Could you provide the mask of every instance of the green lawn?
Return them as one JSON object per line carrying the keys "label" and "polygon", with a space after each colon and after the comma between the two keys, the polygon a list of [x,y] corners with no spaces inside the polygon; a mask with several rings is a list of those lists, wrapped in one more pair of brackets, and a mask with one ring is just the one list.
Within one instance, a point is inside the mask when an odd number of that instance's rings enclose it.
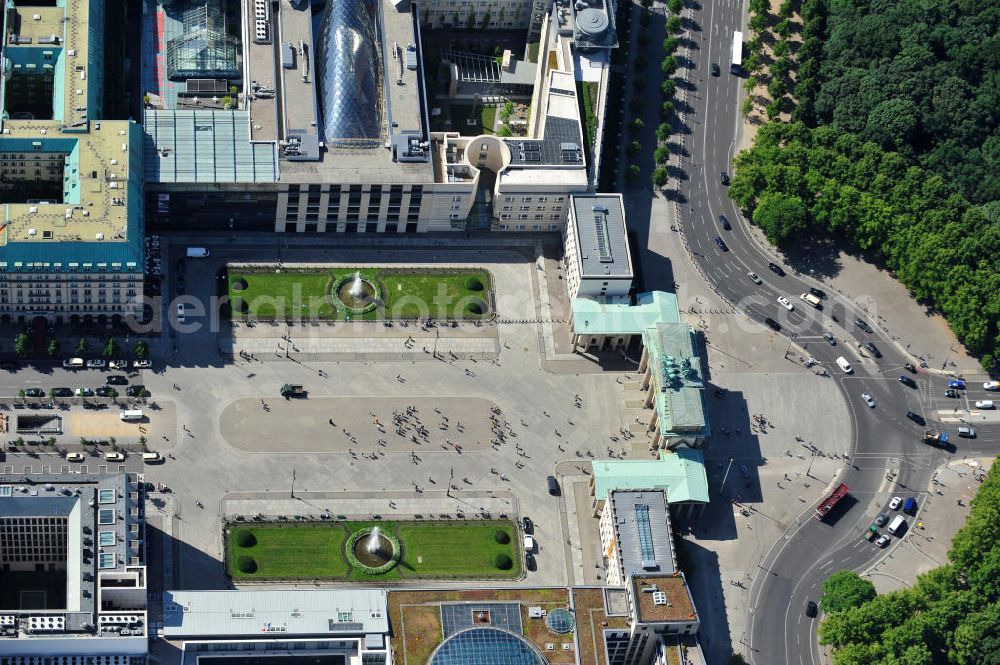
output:
{"label": "green lawn", "polygon": [[[436,523],[408,523],[399,524],[396,532],[403,545],[403,559],[399,565],[401,577],[419,577],[440,578],[517,577],[520,573],[520,555],[515,549],[518,534],[510,523],[496,522],[460,524]],[[493,565],[496,554],[507,554],[515,565],[508,571],[499,570]],[[511,538],[507,544],[498,544],[493,536],[499,528]]]}
{"label": "green lawn", "polygon": [[[236,579],[293,578],[313,579],[346,576],[349,567],[342,554],[343,545],[348,535],[341,525],[312,525],[284,524],[273,526],[251,527],[238,527],[229,535],[229,574]],[[241,572],[235,564],[241,556],[250,556],[258,563],[256,572],[249,574]],[[256,545],[246,548],[238,546],[237,541],[239,532],[251,533],[256,539]]]}
{"label": "green lawn", "polygon": [[[444,271],[428,271],[411,274],[376,268],[364,268],[359,271],[368,280],[381,286],[386,318],[426,318],[445,319],[450,318],[473,319],[488,317],[489,291],[491,287],[490,274],[484,270]],[[233,305],[233,316],[237,319],[249,314],[261,319],[278,318],[293,318],[344,319],[348,312],[335,308],[327,293],[340,276],[354,274],[357,268],[334,268],[329,270],[302,271],[277,273],[232,270],[229,276],[229,295]],[[484,288],[479,291],[470,290],[467,285],[468,278],[476,278]],[[362,319],[379,319],[382,313],[377,309],[361,315]],[[246,281],[247,289],[235,292],[232,286],[237,280]],[[469,308],[475,303],[486,304],[480,314]],[[244,314],[240,313],[241,301],[247,304]]]}
{"label": "green lawn", "polygon": [[[521,557],[516,526],[508,520],[482,522],[377,522],[379,528],[393,533],[400,541],[403,552],[401,562],[386,574],[371,576],[350,567],[343,554],[344,543],[352,532],[373,526],[374,522],[342,522],[303,525],[282,523],[256,526],[240,525],[227,532],[228,572],[235,579],[309,579],[338,578],[346,580],[394,580],[423,578],[434,579],[461,578],[465,579],[516,578],[521,574]],[[238,567],[239,557],[252,557],[258,567],[254,573],[244,573]],[[514,563],[508,571],[495,567],[496,554],[506,554]],[[242,532],[256,538],[256,544],[245,548],[238,544]],[[494,536],[499,529],[510,537],[507,544],[498,544]]]}
{"label": "green lawn", "polygon": [[495,120],[497,111],[497,107],[492,105],[486,105],[488,106],[483,106],[480,117],[481,117],[481,125],[484,134],[494,134]]}

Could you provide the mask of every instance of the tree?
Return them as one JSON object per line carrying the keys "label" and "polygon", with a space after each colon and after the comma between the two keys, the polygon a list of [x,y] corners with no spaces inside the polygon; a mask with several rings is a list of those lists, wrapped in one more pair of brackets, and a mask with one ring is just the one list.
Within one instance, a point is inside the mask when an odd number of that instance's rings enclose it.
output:
{"label": "tree", "polygon": [[755,73],[761,71],[764,66],[764,60],[760,53],[752,53],[743,63],[744,68],[749,72]]}
{"label": "tree", "polygon": [[644,9],[640,13],[639,20],[640,26],[648,26],[651,21],[651,15],[649,11]]}
{"label": "tree", "polygon": [[774,32],[778,35],[783,39],[785,39],[791,34],[792,26],[791,21],[787,19],[778,22],[774,27]]}
{"label": "tree", "polygon": [[664,164],[668,161],[670,156],[669,149],[665,146],[658,146],[654,152],[654,161],[658,164]]}
{"label": "tree", "polygon": [[644,123],[642,119],[637,117],[632,120],[631,124],[631,128],[633,132],[637,133],[641,131],[644,127]]}
{"label": "tree", "polygon": [[670,12],[674,14],[679,14],[683,9],[683,0],[668,0],[667,7]]}
{"label": "tree", "polygon": [[664,97],[671,98],[675,94],[676,88],[676,83],[671,79],[667,79],[662,82],[660,87],[661,93]]}
{"label": "tree", "polygon": [[112,400],[114,400],[118,398],[119,394],[117,390],[113,388],[109,388],[107,392],[107,397]]}
{"label": "tree", "polygon": [[632,164],[627,169],[625,175],[628,180],[633,182],[637,181],[641,175],[641,170],[638,165]]}
{"label": "tree", "polygon": [[509,137],[513,135],[513,132],[510,126],[504,123],[499,129],[496,134],[500,137]]}
{"label": "tree", "polygon": [[823,595],[821,601],[821,606],[826,613],[839,612],[859,605],[875,598],[876,594],[874,586],[870,581],[862,579],[858,574],[847,570],[843,570],[829,576],[823,583]]}
{"label": "tree", "polygon": [[667,140],[671,136],[672,132],[670,125],[667,123],[660,123],[657,128],[656,133],[657,140],[662,142]]}
{"label": "tree", "polygon": [[148,343],[142,340],[136,342],[133,346],[132,352],[135,357],[139,359],[143,359],[147,358],[149,350]]}
{"label": "tree", "polygon": [[741,112],[744,117],[748,117],[752,112],[754,107],[752,98],[748,96],[743,98],[741,102]]}
{"label": "tree", "polygon": [[766,15],[760,14],[753,14],[748,22],[748,26],[753,33],[759,34],[766,30],[768,23],[768,19]]}
{"label": "tree", "polygon": [[48,343],[47,352],[49,357],[54,357],[58,355],[59,351],[59,344],[56,338],[51,338]]}
{"label": "tree", "polygon": [[785,0],[780,6],[778,12],[778,16],[783,19],[787,19],[791,17],[794,11],[792,0]]}
{"label": "tree", "polygon": [[762,228],[765,234],[771,242],[780,245],[784,244],[798,233],[806,228],[806,211],[804,203],[800,197],[783,193],[773,193],[769,192],[761,195],[759,203],[752,215],[753,222]]}
{"label": "tree", "polygon": [[753,76],[749,76],[744,83],[744,90],[748,95],[753,93],[759,82],[757,78]]}
{"label": "tree", "polygon": [[633,140],[628,144],[627,151],[630,156],[635,156],[639,154],[642,149],[642,145],[639,141]]}
{"label": "tree", "polygon": [[662,167],[658,167],[652,172],[651,177],[654,186],[661,188],[667,184],[668,180],[668,173],[666,169]]}
{"label": "tree", "polygon": [[106,342],[104,347],[103,352],[104,357],[110,359],[115,357],[119,354],[120,348],[118,342],[113,338],[109,338]]}
{"label": "tree", "polygon": [[28,335],[22,332],[16,335],[14,345],[15,353],[20,357],[25,357],[28,353],[30,342]]}
{"label": "tree", "polygon": [[661,104],[660,113],[660,117],[663,122],[668,122],[672,116],[674,112],[674,104],[670,101],[666,101]]}
{"label": "tree", "polygon": [[782,108],[782,98],[778,97],[780,98],[775,99],[766,107],[766,111],[768,118],[772,120],[776,118],[780,115]]}
{"label": "tree", "polygon": [[89,345],[86,338],[81,338],[78,342],[76,349],[76,355],[78,356],[85,357],[87,354],[89,349]]}
{"label": "tree", "polygon": [[770,7],[769,0],[750,0],[748,7],[751,14],[767,16]]}
{"label": "tree", "polygon": [[653,0],[640,0],[640,3],[643,8],[647,10],[652,6]]}
{"label": "tree", "polygon": [[670,17],[669,17],[665,23],[665,28],[668,34],[680,33],[682,25],[681,18],[675,15]]}
{"label": "tree", "polygon": [[666,76],[670,76],[675,73],[678,67],[676,59],[672,56],[667,56],[662,61],[660,67],[662,73]]}
{"label": "tree", "polygon": [[789,55],[790,51],[790,46],[788,42],[784,38],[775,43],[773,50],[775,57],[784,57]]}
{"label": "tree", "polygon": [[669,36],[662,41],[662,48],[665,55],[672,55],[679,48],[680,40],[677,36]]}

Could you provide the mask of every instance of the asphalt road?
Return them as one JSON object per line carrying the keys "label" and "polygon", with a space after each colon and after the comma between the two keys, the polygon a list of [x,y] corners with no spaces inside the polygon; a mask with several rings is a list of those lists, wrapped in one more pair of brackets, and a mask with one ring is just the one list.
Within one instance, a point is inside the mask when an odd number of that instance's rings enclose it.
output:
{"label": "asphalt road", "polygon": [[[772,318],[790,340],[789,354],[816,358],[841,389],[850,406],[855,436],[839,479],[851,488],[851,498],[822,523],[811,516],[815,506],[809,506],[774,546],[756,565],[758,573],[751,588],[751,612],[747,631],[751,661],[760,665],[820,663],[815,634],[817,620],[804,616],[807,601],[819,601],[823,579],[840,569],[862,570],[887,552],[861,537],[882,505],[868,506],[884,493],[921,497],[936,466],[955,455],[994,454],[1000,450],[1000,432],[996,426],[977,426],[980,437],[973,442],[960,440],[956,451],[940,450],[920,443],[923,427],[905,417],[908,410],[922,415],[932,428],[934,411],[982,398],[975,389],[958,401],[943,397],[947,378],[922,370],[914,375],[902,368],[910,359],[876,328],[874,333],[866,333],[852,324],[858,313],[852,303],[831,292],[820,312],[799,298],[810,288],[823,286],[785,266],[783,277],[768,267],[781,261],[749,236],[745,221],[727,194],[719,174],[731,171],[740,122],[739,103],[743,78],[729,74],[733,32],[745,24],[742,5],[732,0],[719,0],[701,5],[693,15],[700,32],[691,33],[698,47],[690,51],[694,67],[688,101],[693,108],[686,118],[691,131],[685,142],[691,154],[686,165],[688,179],[682,183],[681,225],[694,259],[718,293],[757,322]],[[865,342],[875,343],[883,357],[877,359],[858,347]],[[855,368],[851,375],[844,374],[835,363],[843,355]],[[902,373],[915,378],[918,388],[908,388],[897,380]],[[874,397],[877,407],[869,408],[859,396],[866,391]],[[734,228],[726,232],[718,221],[724,214]],[[711,63],[720,65],[721,76],[710,76]],[[822,337],[828,331],[838,340],[835,347]],[[776,299],[784,296],[794,309],[790,311]],[[759,286],[746,275],[752,271],[762,280]],[[715,239],[722,236],[728,251],[721,250]]]}

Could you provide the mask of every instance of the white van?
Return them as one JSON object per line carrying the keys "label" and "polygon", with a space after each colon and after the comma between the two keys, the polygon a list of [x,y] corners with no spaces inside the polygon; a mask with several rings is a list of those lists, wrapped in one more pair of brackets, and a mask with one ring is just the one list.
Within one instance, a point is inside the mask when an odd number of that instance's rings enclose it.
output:
{"label": "white van", "polygon": [[846,374],[852,374],[853,370],[849,362],[843,356],[836,358],[836,362],[840,369]]}
{"label": "white van", "polygon": [[201,247],[188,247],[186,251],[186,256],[189,258],[204,258],[210,256],[210,252],[207,248]]}
{"label": "white van", "polygon": [[887,528],[888,532],[895,536],[900,529],[905,527],[906,522],[902,515],[897,515],[892,521]]}
{"label": "white van", "polygon": [[158,452],[152,451],[142,453],[142,458],[143,462],[148,463],[154,463],[159,462],[163,460],[162,456]]}
{"label": "white van", "polygon": [[975,407],[979,409],[994,409],[996,404],[991,400],[979,400],[975,402]]}
{"label": "white van", "polygon": [[69,369],[76,369],[83,368],[85,363],[83,358],[70,358],[62,362],[63,367]]}
{"label": "white van", "polygon": [[809,304],[815,308],[820,308],[822,303],[821,303],[820,299],[810,293],[806,292],[799,295],[800,299]]}
{"label": "white van", "polygon": [[535,542],[532,536],[526,535],[523,538],[523,545],[525,553],[532,553],[535,549]]}
{"label": "white van", "polygon": [[129,410],[121,410],[119,416],[121,421],[126,422],[141,422],[143,418],[143,411],[138,409],[131,409]]}

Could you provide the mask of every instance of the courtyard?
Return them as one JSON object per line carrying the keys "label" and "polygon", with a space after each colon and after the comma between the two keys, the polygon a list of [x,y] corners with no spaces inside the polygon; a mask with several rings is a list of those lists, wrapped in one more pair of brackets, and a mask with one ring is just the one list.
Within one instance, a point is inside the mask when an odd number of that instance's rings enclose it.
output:
{"label": "courtyard", "polygon": [[481,320],[490,315],[491,279],[488,271],[480,269],[460,269],[456,270],[395,267],[341,267],[335,266],[275,267],[230,265],[227,286],[233,317],[251,320],[300,319],[318,320],[435,319]]}
{"label": "courtyard", "polygon": [[[236,580],[308,580],[315,579],[365,581],[384,581],[414,579],[512,579],[521,575],[517,528],[508,520],[486,520],[482,521],[407,521],[290,523],[235,525],[227,533],[227,573]],[[373,535],[378,547],[369,549],[368,544],[375,527],[380,530]]]}

